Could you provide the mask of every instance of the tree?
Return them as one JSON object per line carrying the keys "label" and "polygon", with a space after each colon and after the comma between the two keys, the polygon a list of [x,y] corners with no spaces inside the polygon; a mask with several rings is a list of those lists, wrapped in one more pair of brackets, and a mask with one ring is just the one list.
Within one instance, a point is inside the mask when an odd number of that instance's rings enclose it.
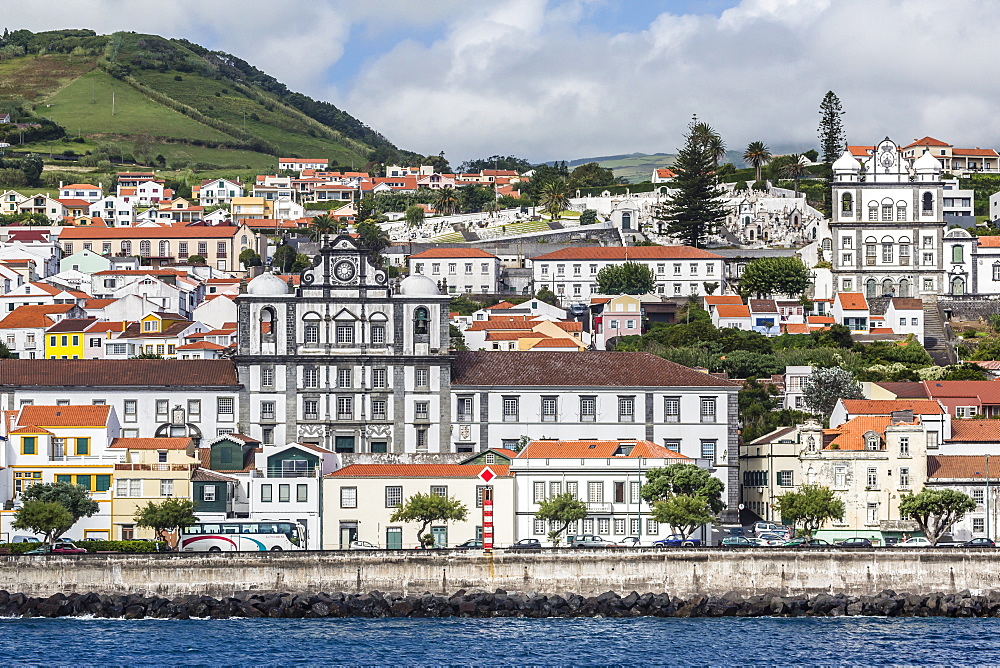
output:
{"label": "tree", "polygon": [[57,538],[79,520],[84,517],[89,517],[99,512],[99,505],[90,496],[88,492],[84,487],[64,482],[56,482],[54,483],[41,483],[32,485],[23,491],[21,497],[24,504],[30,501],[36,501],[59,504],[69,513],[71,520],[68,526],[59,530],[55,528],[53,533],[46,535],[53,540]]}
{"label": "tree", "polygon": [[42,157],[32,154],[22,159],[20,166],[25,178],[26,185],[31,186],[36,186],[40,185],[40,177],[42,173],[44,165]]}
{"label": "tree", "polygon": [[464,521],[468,512],[466,506],[456,499],[432,494],[424,494],[418,492],[407,499],[405,503],[394,511],[390,519],[391,522],[413,522],[421,524],[417,534],[418,542],[425,547],[431,547],[434,542],[433,535],[424,533],[433,522]]}
{"label": "tree", "polygon": [[798,194],[798,188],[799,180],[807,171],[806,159],[800,154],[793,154],[783,168],[783,176],[793,179],[794,183],[794,192]]}
{"label": "tree", "polygon": [[404,216],[406,221],[409,226],[414,227],[419,226],[424,221],[425,215],[425,208],[417,204],[412,204],[406,208]]}
{"label": "tree", "polygon": [[796,257],[771,257],[758,258],[748,263],[739,281],[740,293],[745,296],[752,295],[758,298],[770,298],[780,295],[795,297],[804,293],[811,283],[811,279],[808,268]]}
{"label": "tree", "polygon": [[615,184],[615,177],[612,169],[601,167],[599,163],[595,162],[590,162],[577,167],[570,173],[568,185],[572,188],[582,188],[607,186]]}
{"label": "tree", "polygon": [[581,226],[585,225],[589,225],[593,224],[597,222],[597,211],[593,209],[585,209],[581,214],[579,219],[579,223]]}
{"label": "tree", "polygon": [[839,399],[860,399],[864,398],[860,387],[849,370],[840,367],[816,368],[802,383],[803,399],[807,408],[826,422]]}
{"label": "tree", "polygon": [[137,355],[132,356],[128,359],[165,359],[163,355],[158,354],[149,352],[144,352]]}
{"label": "tree", "polygon": [[560,178],[547,182],[542,189],[540,197],[540,203],[545,211],[554,219],[558,219],[562,211],[568,207],[569,203],[569,198],[568,194],[569,186],[567,182]]}
{"label": "tree", "polygon": [[383,262],[382,251],[391,246],[391,240],[387,232],[375,220],[369,219],[357,224],[356,229],[359,236],[360,245],[372,252],[374,261],[377,265],[381,266]]}
{"label": "tree", "polygon": [[621,294],[638,295],[650,293],[655,289],[655,278],[651,270],[647,265],[630,262],[626,262],[619,265],[606,265],[597,275],[598,292],[607,295],[617,295]]}
{"label": "tree", "polygon": [[535,299],[544,302],[553,306],[559,306],[559,298],[551,289],[546,286],[544,286],[536,292]]}
{"label": "tree", "polygon": [[144,507],[140,508],[135,515],[136,526],[153,529],[158,539],[167,543],[167,533],[179,534],[182,529],[197,523],[198,519],[194,514],[194,505],[191,500],[179,498],[169,498],[158,504],[151,501]]}
{"label": "tree", "polygon": [[249,248],[242,250],[239,256],[239,262],[246,268],[248,268],[262,265],[261,257],[255,250]]}
{"label": "tree", "polygon": [[206,261],[203,255],[196,254],[188,256],[187,261],[188,264],[205,264]]}
{"label": "tree", "polygon": [[927,539],[935,546],[943,534],[949,530],[954,523],[960,520],[969,512],[975,509],[976,505],[973,499],[964,493],[951,489],[925,489],[917,494],[909,494],[902,497],[899,503],[900,517],[914,519]]}
{"label": "tree", "polygon": [[653,503],[651,515],[656,521],[670,526],[672,533],[681,535],[682,540],[687,538],[703,525],[713,521],[714,515],[710,510],[709,505],[705,499],[698,496],[684,495],[676,495],[664,500]]}
{"label": "tree", "polygon": [[640,488],[640,497],[651,504],[679,496],[697,497],[704,500],[709,511],[717,514],[727,506],[722,500],[723,482],[712,476],[709,471],[692,464],[673,464],[665,467],[649,469],[646,474],[646,483]]}
{"label": "tree", "polygon": [[771,161],[771,151],[763,141],[751,141],[747,146],[747,150],[743,152],[743,159],[750,163],[750,166],[753,167],[757,175],[756,181],[760,181],[760,168]]}
{"label": "tree", "polygon": [[541,502],[538,510],[535,514],[536,519],[560,525],[557,529],[552,530],[548,535],[554,546],[557,546],[560,539],[560,535],[573,522],[584,519],[587,515],[587,509],[585,504],[576,498],[571,491],[553,496],[547,500]]}
{"label": "tree", "polygon": [[272,257],[272,266],[280,273],[286,273],[290,272],[297,258],[297,254],[294,247],[287,244],[281,244],[275,251]]}
{"label": "tree", "polygon": [[441,215],[452,215],[459,210],[459,200],[453,188],[443,188],[437,191],[434,207]]}
{"label": "tree", "polygon": [[314,240],[319,239],[324,236],[327,236],[339,233],[343,229],[343,225],[331,215],[327,214],[322,214],[312,219],[309,226],[310,230],[310,237]]}
{"label": "tree", "polygon": [[13,355],[9,349],[4,343],[0,343],[0,359],[9,359],[13,358]]}
{"label": "tree", "polygon": [[832,91],[828,91],[821,102],[820,109],[821,120],[818,129],[822,156],[825,163],[831,163],[838,159],[844,150],[846,143],[845,133],[841,117],[844,113],[839,99]]}
{"label": "tree", "polygon": [[688,245],[698,247],[704,244],[710,234],[714,233],[719,223],[725,218],[726,212],[721,199],[722,194],[714,174],[714,159],[706,138],[696,132],[698,124],[693,122],[689,127],[685,144],[679,151],[672,168],[677,174],[670,185],[675,189],[655,215],[657,219],[665,221],[668,233],[679,238]]}
{"label": "tree", "polygon": [[515,171],[520,174],[525,172],[531,169],[531,163],[525,159],[514,156],[504,156],[495,155],[485,158],[470,160],[462,163],[458,168],[460,173],[479,173],[485,170],[506,170]]}
{"label": "tree", "polygon": [[56,502],[35,500],[29,500],[24,502],[21,508],[17,510],[12,528],[25,530],[44,535],[44,543],[48,545],[52,544],[56,538],[72,527],[75,522],[72,514],[61,504]]}
{"label": "tree", "polygon": [[802,485],[798,491],[788,492],[776,498],[775,508],[781,512],[782,521],[791,524],[796,527],[801,523],[803,530],[809,535],[822,526],[825,521],[843,518],[845,511],[844,503],[829,488],[815,485]]}

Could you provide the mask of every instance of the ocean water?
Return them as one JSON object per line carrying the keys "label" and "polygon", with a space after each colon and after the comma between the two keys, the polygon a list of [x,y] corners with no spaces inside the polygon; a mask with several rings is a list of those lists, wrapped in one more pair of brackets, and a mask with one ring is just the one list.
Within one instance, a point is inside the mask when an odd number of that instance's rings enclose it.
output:
{"label": "ocean water", "polygon": [[704,619],[390,619],[114,620],[77,618],[0,620],[0,655],[5,666],[161,666],[498,665],[592,666],[601,665],[967,665],[1000,664],[1000,619],[854,618]]}

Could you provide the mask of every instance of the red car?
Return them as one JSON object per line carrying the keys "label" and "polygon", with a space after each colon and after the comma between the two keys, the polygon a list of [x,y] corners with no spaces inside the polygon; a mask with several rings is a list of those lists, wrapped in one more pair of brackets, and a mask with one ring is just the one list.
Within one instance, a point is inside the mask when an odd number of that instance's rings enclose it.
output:
{"label": "red car", "polygon": [[59,542],[51,546],[43,546],[27,552],[24,554],[83,554],[88,553],[86,549],[77,547],[75,544],[68,542]]}

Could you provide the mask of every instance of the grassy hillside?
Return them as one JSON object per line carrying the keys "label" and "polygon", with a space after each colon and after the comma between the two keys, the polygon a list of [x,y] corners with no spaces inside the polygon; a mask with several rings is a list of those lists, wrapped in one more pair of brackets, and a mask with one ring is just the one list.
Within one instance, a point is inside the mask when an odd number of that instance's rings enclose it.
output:
{"label": "grassy hillside", "polygon": [[0,111],[12,111],[19,121],[49,119],[66,130],[67,140],[46,139],[13,148],[13,153],[33,151],[84,157],[84,163],[94,165],[100,160],[141,164],[170,169],[235,169],[276,167],[278,157],[323,157],[337,165],[360,167],[373,160],[384,161],[412,155],[393,146],[385,137],[334,106],[288,90],[283,84],[238,58],[187,42],[127,32],[104,36],[85,30],[32,33],[20,30],[0,39]]}

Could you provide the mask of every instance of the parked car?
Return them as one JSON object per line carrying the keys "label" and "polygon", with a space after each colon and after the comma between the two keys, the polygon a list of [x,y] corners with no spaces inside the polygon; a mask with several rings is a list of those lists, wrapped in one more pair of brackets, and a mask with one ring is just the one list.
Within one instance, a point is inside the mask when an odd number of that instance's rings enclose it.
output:
{"label": "parked car", "polygon": [[639,537],[634,536],[630,536],[620,540],[616,542],[616,545],[620,547],[628,547],[632,548],[637,547],[641,547],[641,542]]}
{"label": "parked car", "polygon": [[723,539],[721,543],[721,547],[756,547],[755,543],[743,536],[730,536]]}
{"label": "parked car", "polygon": [[895,547],[919,548],[930,547],[934,545],[925,537],[911,537],[895,544]]}
{"label": "parked car", "polygon": [[822,539],[814,538],[798,538],[787,541],[780,547],[799,548],[830,547],[832,546],[829,542]]}
{"label": "parked car", "polygon": [[750,538],[758,547],[779,547],[784,545],[789,540],[785,537],[778,536],[775,534],[765,534],[758,537]]}
{"label": "parked car", "polygon": [[993,540],[983,537],[978,538],[974,538],[963,543],[959,546],[968,548],[973,547],[979,548],[982,547],[991,548],[995,548],[996,544]]}
{"label": "parked car", "polygon": [[653,545],[657,547],[700,547],[702,543],[700,539],[692,538],[685,538],[680,534],[673,534],[661,539],[653,542]]}
{"label": "parked car", "polygon": [[732,527],[724,529],[727,536],[746,536],[746,530],[742,527]]}
{"label": "parked car", "polygon": [[576,548],[599,548],[614,547],[618,545],[601,537],[596,535],[576,535],[572,545]]}
{"label": "parked car", "polygon": [[537,539],[531,538],[524,538],[509,546],[508,550],[534,550],[542,548],[541,542]]}
{"label": "parked car", "polygon": [[852,537],[835,543],[835,546],[853,548],[873,548],[873,543],[869,539],[861,537]]}
{"label": "parked car", "polygon": [[467,550],[476,549],[483,549],[483,541],[476,539],[470,539],[459,545],[455,546],[454,550],[455,549]]}
{"label": "parked car", "polygon": [[752,526],[752,532],[757,536],[766,533],[773,533],[785,536],[787,536],[789,532],[788,527],[770,522],[759,521]]}
{"label": "parked car", "polygon": [[83,554],[88,553],[86,549],[78,547],[70,542],[58,542],[50,546],[44,545],[24,553],[25,554]]}
{"label": "parked car", "polygon": [[16,535],[11,539],[11,543],[38,543],[40,542],[38,538],[31,536]]}
{"label": "parked car", "polygon": [[374,545],[369,542],[360,540],[354,540],[349,545],[349,550],[370,550],[379,549],[378,546]]}

